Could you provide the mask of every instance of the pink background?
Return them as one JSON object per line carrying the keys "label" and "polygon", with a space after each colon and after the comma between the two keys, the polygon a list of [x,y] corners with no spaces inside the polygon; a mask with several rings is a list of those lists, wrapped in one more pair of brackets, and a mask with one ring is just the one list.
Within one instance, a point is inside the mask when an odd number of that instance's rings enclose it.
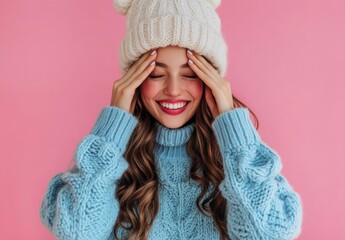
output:
{"label": "pink background", "polygon": [[[35,0],[31,1],[1,0],[0,5],[0,164],[1,239],[22,239],[48,240],[54,238],[39,220],[39,208],[50,179],[59,172],[67,170],[74,151],[79,142],[91,129],[101,108],[110,104],[112,82],[119,78],[118,47],[124,35],[125,17],[117,14],[110,1],[79,0]],[[345,130],[345,80],[345,1],[340,0],[240,1],[224,1],[217,10],[222,20],[223,32],[229,47],[229,65],[226,77],[230,80],[234,93],[254,111],[260,120],[259,132],[265,142],[280,154],[283,164],[283,173],[297,192],[301,193],[304,209],[303,231],[299,239],[317,240],[330,239],[345,239],[345,190],[344,186],[345,154],[344,138]]]}

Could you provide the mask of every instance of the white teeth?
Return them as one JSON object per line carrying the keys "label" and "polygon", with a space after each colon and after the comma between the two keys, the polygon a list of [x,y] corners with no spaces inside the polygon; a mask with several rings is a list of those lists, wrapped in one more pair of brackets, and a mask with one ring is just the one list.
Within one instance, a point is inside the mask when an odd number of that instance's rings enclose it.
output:
{"label": "white teeth", "polygon": [[171,109],[178,109],[184,107],[187,103],[188,102],[174,103],[176,104],[167,103],[161,102],[163,103],[159,103],[160,105],[166,108]]}

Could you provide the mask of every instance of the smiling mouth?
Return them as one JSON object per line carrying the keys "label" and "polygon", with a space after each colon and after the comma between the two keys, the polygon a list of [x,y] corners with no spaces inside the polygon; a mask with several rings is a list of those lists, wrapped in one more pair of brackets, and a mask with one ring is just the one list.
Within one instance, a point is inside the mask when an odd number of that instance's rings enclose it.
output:
{"label": "smiling mouth", "polygon": [[162,102],[156,101],[160,106],[166,108],[164,109],[174,110],[178,110],[186,107],[191,101],[187,101],[183,102],[175,103]]}
{"label": "smiling mouth", "polygon": [[181,102],[177,104],[173,105],[175,104],[170,105],[172,104],[161,103],[157,102],[158,105],[161,111],[162,111],[166,114],[173,116],[176,116],[182,114],[187,108],[190,101],[186,102]]}

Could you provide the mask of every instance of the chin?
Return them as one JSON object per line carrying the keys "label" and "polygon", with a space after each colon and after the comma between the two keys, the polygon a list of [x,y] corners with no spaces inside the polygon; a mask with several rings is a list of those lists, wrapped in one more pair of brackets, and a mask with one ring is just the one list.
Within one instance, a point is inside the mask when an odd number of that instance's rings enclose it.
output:
{"label": "chin", "polygon": [[176,123],[178,122],[172,123],[164,123],[159,121],[161,124],[167,128],[172,129],[176,129],[180,128],[184,126],[185,122]]}
{"label": "chin", "polygon": [[175,121],[177,120],[173,121],[169,120],[165,122],[161,121],[160,121],[157,119],[155,119],[161,123],[161,124],[167,128],[174,129],[182,128],[192,123],[193,122],[195,122],[195,114],[194,116],[190,118],[186,121]]}
{"label": "chin", "polygon": [[190,111],[188,108],[186,113],[187,116],[180,115],[170,116],[164,113],[160,113],[161,109],[157,109],[157,111],[152,111],[152,112],[148,110],[148,111],[155,119],[158,122],[165,127],[171,129],[176,129],[184,127],[195,121],[195,110],[191,112]]}

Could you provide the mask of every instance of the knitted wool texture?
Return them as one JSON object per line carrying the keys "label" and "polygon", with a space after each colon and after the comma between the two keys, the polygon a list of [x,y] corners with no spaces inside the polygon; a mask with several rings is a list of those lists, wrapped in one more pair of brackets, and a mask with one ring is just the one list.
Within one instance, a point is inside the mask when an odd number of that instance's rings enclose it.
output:
{"label": "knitted wool texture", "polygon": [[154,48],[165,47],[169,45],[178,46],[190,49],[208,58],[219,71],[220,75],[224,77],[227,67],[227,47],[221,32],[221,22],[219,17],[215,10],[220,4],[221,0],[113,0],[113,5],[119,14],[126,15],[127,19],[126,24],[126,34],[120,45],[119,52],[119,60],[122,73],[127,72],[130,65],[140,57],[144,53]]}
{"label": "knitted wool texture", "polygon": [[[262,141],[258,133],[251,122],[247,108],[236,108],[219,115],[212,124],[213,129],[223,158],[225,179],[220,185],[219,189],[227,201],[227,206],[224,210],[227,218],[227,226],[229,235],[232,240],[287,240],[294,239],[301,233],[302,213],[301,199],[281,173],[282,165],[279,155]],[[130,137],[138,121],[133,115],[117,107],[108,106],[102,109],[91,133],[84,137],[75,151],[76,167],[68,172],[56,174],[50,181],[40,211],[41,220],[58,240],[110,240],[115,238],[113,230],[119,211],[119,205],[115,196],[116,182],[129,166],[123,155]],[[158,128],[154,153],[159,181],[159,211],[149,232],[148,240],[220,240],[220,235],[211,217],[203,215],[196,207],[195,201],[201,190],[201,186],[189,178],[191,160],[186,151],[186,145],[196,127],[193,123],[178,129],[169,129],[157,122]],[[120,228],[118,236],[127,240],[125,230]]]}

